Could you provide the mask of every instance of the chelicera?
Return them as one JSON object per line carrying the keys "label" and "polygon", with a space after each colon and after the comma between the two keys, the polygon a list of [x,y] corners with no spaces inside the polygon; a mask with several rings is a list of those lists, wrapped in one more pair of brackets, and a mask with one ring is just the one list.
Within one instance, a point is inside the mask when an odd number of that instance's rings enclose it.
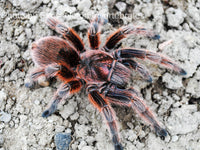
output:
{"label": "chelicera", "polygon": [[152,126],[158,136],[163,137],[167,136],[167,131],[163,128],[162,128],[149,109],[144,103],[140,93],[139,93],[133,88],[126,88],[130,78],[132,69],[140,73],[143,78],[151,83],[152,79],[147,69],[142,65],[136,62],[135,58],[143,59],[147,59],[173,70],[182,75],[187,74],[184,70],[168,58],[157,53],[143,49],[129,48],[115,49],[116,44],[130,34],[141,34],[154,39],[159,39],[160,36],[151,31],[141,27],[136,27],[132,25],[122,27],[109,36],[103,47],[100,48],[100,34],[102,25],[107,21],[98,15],[91,22],[88,30],[89,48],[85,47],[83,42],[76,32],[73,29],[66,26],[54,18],[48,18],[47,24],[50,28],[63,35],[63,38],[52,36],[42,38],[32,44],[31,54],[34,62],[37,67],[31,74],[31,82],[24,84],[30,88],[42,77],[49,79],[55,76],[63,82],[54,95],[50,107],[42,113],[42,117],[48,117],[56,111],[59,102],[66,99],[71,95],[79,91],[84,87],[85,87],[90,101],[101,113],[106,121],[110,131],[115,150],[123,150],[120,140],[115,115],[112,105],[113,104],[121,105],[131,107],[145,120]]}

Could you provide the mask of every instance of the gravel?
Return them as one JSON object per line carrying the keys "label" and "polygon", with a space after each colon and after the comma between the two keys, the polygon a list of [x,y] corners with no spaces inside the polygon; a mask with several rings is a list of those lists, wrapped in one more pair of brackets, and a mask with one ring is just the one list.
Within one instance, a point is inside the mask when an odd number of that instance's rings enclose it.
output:
{"label": "gravel", "polygon": [[117,2],[115,5],[116,7],[120,12],[124,12],[126,10],[127,4],[123,2]]}
{"label": "gravel", "polygon": [[67,133],[69,134],[65,133],[56,133],[55,137],[54,138],[55,143],[56,147],[57,150],[68,150],[69,149],[69,145],[71,141],[71,134]]}
{"label": "gravel", "polygon": [[[76,30],[88,48],[87,33],[89,21],[94,15],[99,14],[108,19],[108,23],[104,25],[101,37],[101,46],[106,40],[107,36],[118,28],[124,25],[132,24],[154,30],[162,37],[158,40],[154,40],[141,36],[135,35],[121,41],[119,46],[124,47],[133,47],[147,49],[167,55],[173,60],[187,71],[187,75],[183,76],[179,75],[174,72],[147,61],[137,60],[148,68],[153,78],[153,82],[149,83],[143,80],[138,73],[133,72],[132,82],[129,84],[142,93],[146,103],[157,117],[163,127],[166,127],[169,134],[164,140],[156,136],[154,132],[149,125],[145,123],[129,108],[114,106],[116,112],[122,144],[125,150],[139,149],[152,150],[158,149],[193,150],[200,150],[200,106],[200,32],[200,0],[182,1],[173,1],[133,0],[121,1],[111,0],[108,5],[106,0],[101,1],[97,0],[60,0],[56,1],[50,0],[34,1],[20,0],[0,0],[0,66],[0,150],[30,150],[43,149],[54,150],[58,144],[55,137],[59,133],[71,135],[72,142],[69,144],[69,148],[75,150],[97,150],[101,149],[112,150],[113,146],[107,127],[100,114],[89,102],[84,90],[58,105],[58,112],[47,118],[41,118],[42,112],[47,109],[53,95],[60,83],[60,81],[51,84],[47,87],[37,87],[32,90],[25,88],[24,84],[27,79],[30,72],[34,67],[30,54],[31,43],[43,37],[57,34],[51,30],[44,24],[48,16],[54,16]],[[160,45],[166,42],[170,44],[158,49]]]}
{"label": "gravel", "polygon": [[11,119],[11,114],[6,113],[4,112],[0,112],[0,121],[3,122],[8,123]]}
{"label": "gravel", "polygon": [[166,10],[166,14],[168,22],[168,26],[173,27],[179,27],[180,24],[183,23],[184,19],[186,16],[186,14],[180,9],[175,9],[171,7]]}

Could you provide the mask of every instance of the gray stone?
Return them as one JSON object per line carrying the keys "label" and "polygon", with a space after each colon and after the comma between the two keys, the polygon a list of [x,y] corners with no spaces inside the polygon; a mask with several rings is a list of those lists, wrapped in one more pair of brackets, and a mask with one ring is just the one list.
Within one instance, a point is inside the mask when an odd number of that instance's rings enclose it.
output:
{"label": "gray stone", "polygon": [[173,110],[170,117],[168,119],[166,123],[167,128],[171,135],[186,134],[192,132],[193,132],[198,129],[198,125],[200,124],[200,112],[196,112],[196,108],[197,109],[195,105],[185,105],[180,108],[173,109]]}
{"label": "gray stone", "polygon": [[71,141],[71,134],[67,133],[57,133],[54,137],[54,139],[56,147],[57,150],[68,150],[69,149],[69,145]]}
{"label": "gray stone", "polygon": [[178,27],[182,22],[183,24],[184,19],[186,16],[186,14],[180,9],[179,9],[170,8],[166,10],[167,20],[168,21],[168,25],[172,27]]}
{"label": "gray stone", "polygon": [[174,75],[170,73],[165,73],[163,77],[163,82],[165,82],[167,87],[171,89],[177,89],[182,87],[183,86],[182,83],[182,77],[177,75]]}
{"label": "gray stone", "polygon": [[125,11],[127,6],[126,3],[122,2],[117,2],[115,5],[120,12],[124,12]]}
{"label": "gray stone", "polygon": [[7,123],[11,120],[11,114],[9,114],[4,112],[0,112],[0,121]]}
{"label": "gray stone", "polygon": [[77,105],[77,103],[72,101],[68,101],[70,102],[66,105],[64,105],[63,110],[59,111],[59,112],[64,119],[66,119],[75,112],[75,108]]}
{"label": "gray stone", "polygon": [[0,147],[3,146],[4,142],[4,138],[0,133]]}
{"label": "gray stone", "polygon": [[95,147],[88,146],[84,146],[84,148],[83,146],[81,150],[93,150],[94,148]]}
{"label": "gray stone", "polygon": [[83,0],[78,4],[78,8],[77,6],[78,10],[83,11],[84,10],[88,10],[91,6],[91,1],[89,0]]}

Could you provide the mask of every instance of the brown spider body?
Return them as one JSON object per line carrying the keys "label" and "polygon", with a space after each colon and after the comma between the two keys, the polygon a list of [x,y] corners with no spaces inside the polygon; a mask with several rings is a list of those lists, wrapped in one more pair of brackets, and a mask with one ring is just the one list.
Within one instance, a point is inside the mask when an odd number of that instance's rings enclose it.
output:
{"label": "brown spider body", "polygon": [[133,58],[147,59],[160,64],[181,74],[186,74],[185,71],[166,57],[150,51],[142,49],[128,48],[114,50],[111,54],[110,52],[119,41],[130,34],[143,34],[154,39],[159,39],[159,36],[150,31],[140,27],[126,26],[119,29],[108,38],[103,48],[99,48],[100,42],[100,28],[105,22],[100,16],[92,20],[88,32],[88,36],[90,47],[90,49],[86,49],[82,41],[76,32],[72,29],[64,25],[52,17],[47,20],[47,25],[59,33],[63,35],[64,39],[53,36],[42,38],[32,44],[31,54],[34,62],[37,67],[31,74],[31,82],[24,85],[31,88],[38,79],[43,76],[47,78],[57,77],[63,81],[63,83],[54,95],[51,105],[47,110],[43,112],[42,116],[47,117],[56,111],[57,106],[60,101],[65,99],[74,93],[79,92],[84,85],[87,90],[90,102],[99,110],[104,118],[107,122],[112,138],[112,140],[115,146],[115,150],[123,150],[122,146],[120,142],[114,110],[112,108],[111,104],[116,104],[131,107],[145,120],[151,124],[157,135],[163,137],[167,136],[167,131],[161,127],[152,114],[148,107],[144,104],[143,99],[139,93],[132,88],[126,89],[126,87],[131,75],[131,68],[139,72],[146,80],[151,82],[152,79],[147,69],[142,65],[136,62]]}
{"label": "brown spider body", "polygon": [[93,51],[94,50],[89,50],[85,52],[81,55],[81,61],[82,59],[80,66],[79,66],[77,71],[79,76],[83,79],[89,84],[97,82],[101,82],[100,83],[107,81],[108,75],[110,71],[113,60],[112,56],[109,55],[104,52],[103,52],[99,50]]}

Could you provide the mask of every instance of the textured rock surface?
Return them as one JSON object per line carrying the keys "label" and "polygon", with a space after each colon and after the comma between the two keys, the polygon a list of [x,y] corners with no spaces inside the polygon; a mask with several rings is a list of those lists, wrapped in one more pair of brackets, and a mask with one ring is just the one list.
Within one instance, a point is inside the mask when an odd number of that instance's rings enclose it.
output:
{"label": "textured rock surface", "polygon": [[54,138],[55,143],[56,147],[57,150],[68,150],[69,149],[69,145],[71,141],[71,134],[67,133],[69,134],[65,133],[56,133],[55,137]]}
{"label": "textured rock surface", "polygon": [[[30,71],[34,66],[30,56],[31,43],[36,40],[42,37],[52,35],[57,35],[45,25],[45,21],[48,16],[54,16],[64,22],[69,26],[74,28],[86,44],[88,46],[86,34],[90,19],[96,14],[100,14],[105,17],[108,17],[108,22],[103,28],[101,39],[101,46],[105,41],[107,36],[112,32],[123,25],[133,24],[154,30],[160,34],[161,40],[154,40],[141,36],[133,36],[121,41],[120,47],[134,47],[147,49],[159,52],[168,56],[183,67],[187,72],[187,76],[181,76],[173,72],[148,61],[140,61],[142,64],[146,65],[153,77],[153,83],[147,83],[140,77],[138,73],[133,72],[133,77],[130,85],[141,92],[147,105],[154,111],[158,119],[161,123],[168,131],[169,135],[163,140],[156,136],[149,126],[139,119],[131,109],[123,107],[114,107],[119,124],[122,144],[125,150],[139,149],[152,150],[158,149],[195,150],[200,149],[200,111],[199,107],[200,99],[200,6],[200,0],[180,1],[173,1],[133,0],[122,1],[120,6],[118,1],[112,0],[108,3],[104,0],[60,0],[56,1],[52,0],[33,1],[23,0],[0,0],[0,94],[0,150],[33,150],[44,149],[52,150],[56,149],[56,142],[53,140],[57,132],[71,133],[73,142],[69,145],[72,150],[97,150],[101,149],[112,150],[113,146],[106,126],[98,111],[94,109],[87,99],[84,91],[74,96],[59,105],[58,110],[55,114],[45,119],[41,117],[42,112],[45,110],[60,82],[54,83],[48,87],[38,88],[32,90],[24,88],[24,83],[27,76]],[[165,46],[162,50],[158,50],[159,44],[172,39],[172,44]],[[119,10],[124,13],[119,14]]]}

